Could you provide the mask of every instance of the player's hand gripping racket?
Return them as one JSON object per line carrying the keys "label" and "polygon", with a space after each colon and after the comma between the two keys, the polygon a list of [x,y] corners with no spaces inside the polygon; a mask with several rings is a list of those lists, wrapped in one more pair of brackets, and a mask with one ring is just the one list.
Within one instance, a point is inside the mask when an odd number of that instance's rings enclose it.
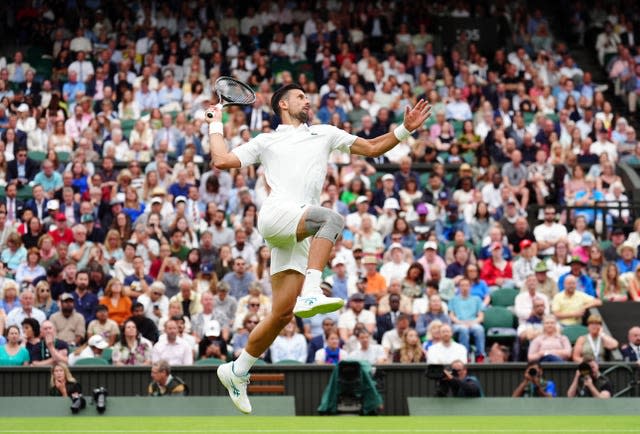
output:
{"label": "player's hand gripping racket", "polygon": [[[229,76],[221,76],[216,81],[214,87],[218,97],[218,104],[224,107],[231,105],[250,105],[254,103],[256,99],[255,92],[246,84]],[[214,117],[212,112],[206,112],[206,116],[210,118]]]}

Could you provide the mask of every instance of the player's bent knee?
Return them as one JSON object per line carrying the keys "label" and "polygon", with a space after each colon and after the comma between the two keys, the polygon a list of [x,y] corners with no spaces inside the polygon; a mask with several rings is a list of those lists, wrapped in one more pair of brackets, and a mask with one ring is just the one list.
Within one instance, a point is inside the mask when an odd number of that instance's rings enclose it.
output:
{"label": "player's bent knee", "polygon": [[305,229],[309,234],[335,242],[342,232],[344,228],[344,218],[339,214],[327,208],[314,206],[309,209],[305,219]]}

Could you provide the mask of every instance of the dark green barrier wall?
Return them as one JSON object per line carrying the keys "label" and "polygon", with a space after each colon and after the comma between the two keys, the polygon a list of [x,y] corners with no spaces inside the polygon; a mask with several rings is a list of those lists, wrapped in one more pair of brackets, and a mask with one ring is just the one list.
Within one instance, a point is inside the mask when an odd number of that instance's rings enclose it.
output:
{"label": "dark green barrier wall", "polygon": [[[432,397],[435,393],[435,384],[424,376],[426,365],[387,365],[377,367],[377,376],[381,377],[380,385],[385,407],[385,414],[396,415],[409,415],[406,397]],[[332,368],[328,366],[307,365],[290,367],[276,366],[258,366],[253,372],[285,372],[285,394],[295,396],[296,415],[314,415],[324,389],[329,379]],[[149,379],[150,368],[96,367],[76,367],[71,370],[86,391],[101,385],[107,387],[112,396],[136,396],[145,395]],[[0,368],[0,396],[42,396],[47,393],[49,381],[49,370],[41,368]],[[488,397],[509,397],[522,378],[525,364],[512,364],[496,365],[482,364],[469,366],[469,373],[479,378]],[[185,380],[194,396],[226,395],[226,391],[218,382],[213,367],[175,367],[172,372]],[[564,396],[575,373],[575,364],[552,364],[545,366],[545,377],[554,380],[560,395]],[[619,369],[609,376],[614,385],[615,391],[622,389],[632,380],[632,375],[628,369]],[[604,370],[611,365],[602,365]]]}

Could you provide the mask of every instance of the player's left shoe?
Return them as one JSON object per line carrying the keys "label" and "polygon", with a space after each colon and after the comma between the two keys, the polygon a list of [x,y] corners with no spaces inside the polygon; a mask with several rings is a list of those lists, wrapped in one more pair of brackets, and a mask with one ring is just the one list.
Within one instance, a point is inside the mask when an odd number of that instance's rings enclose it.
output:
{"label": "player's left shoe", "polygon": [[233,371],[233,362],[229,362],[219,366],[217,370],[217,376],[228,391],[230,397],[234,405],[242,412],[246,414],[251,413],[252,409],[247,393],[247,386],[250,378],[249,374],[242,376],[236,375]]}
{"label": "player's left shoe", "polygon": [[297,298],[293,313],[297,316],[303,318],[309,318],[318,314],[326,314],[341,309],[344,304],[344,300],[336,297],[326,297],[322,293],[302,295]]}

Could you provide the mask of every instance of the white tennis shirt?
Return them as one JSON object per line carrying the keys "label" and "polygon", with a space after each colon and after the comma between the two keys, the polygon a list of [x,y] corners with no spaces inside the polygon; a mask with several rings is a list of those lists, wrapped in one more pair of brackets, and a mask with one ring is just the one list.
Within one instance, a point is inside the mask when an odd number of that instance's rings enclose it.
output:
{"label": "white tennis shirt", "polygon": [[326,174],[329,155],[335,149],[349,154],[351,146],[357,137],[331,125],[317,125],[309,126],[302,124],[296,128],[291,125],[279,125],[274,132],[259,135],[245,144],[231,150],[239,159],[243,167],[258,163],[263,165],[267,183],[272,190],[266,202],[274,200],[292,202],[297,204],[318,205]]}

